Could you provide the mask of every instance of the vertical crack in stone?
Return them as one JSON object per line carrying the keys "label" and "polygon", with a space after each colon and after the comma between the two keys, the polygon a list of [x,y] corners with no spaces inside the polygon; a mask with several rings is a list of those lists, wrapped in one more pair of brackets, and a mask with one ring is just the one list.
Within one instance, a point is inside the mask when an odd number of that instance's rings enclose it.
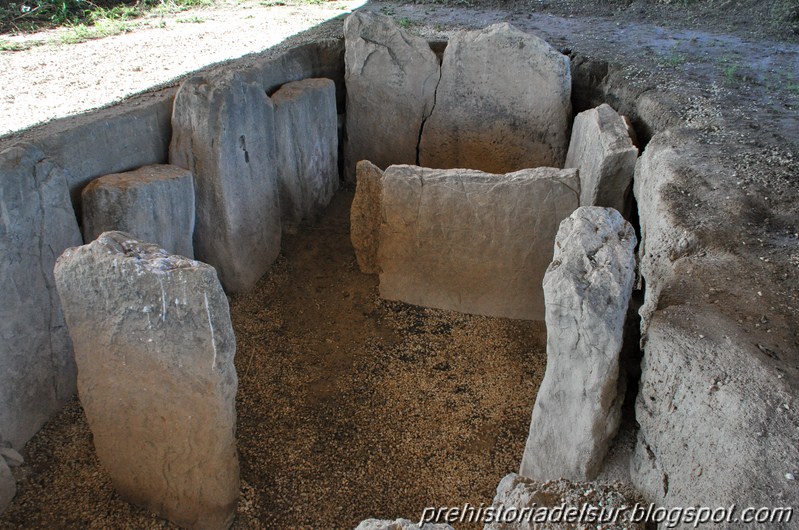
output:
{"label": "vertical crack in stone", "polygon": [[429,112],[423,117],[420,125],[416,148],[416,165],[420,166],[420,148],[425,126],[427,121],[432,115],[436,106],[437,94],[443,74],[443,60],[442,63],[439,67],[438,73],[438,77],[434,91],[433,98],[433,102]]}

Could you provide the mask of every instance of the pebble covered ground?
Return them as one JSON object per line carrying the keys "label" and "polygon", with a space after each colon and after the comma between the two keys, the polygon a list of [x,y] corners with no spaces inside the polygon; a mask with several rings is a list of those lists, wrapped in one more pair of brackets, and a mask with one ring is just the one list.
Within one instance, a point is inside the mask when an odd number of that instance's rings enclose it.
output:
{"label": "pebble covered ground", "polygon": [[[380,300],[377,293],[377,277],[360,273],[349,240],[348,215],[352,192],[340,192],[320,222],[285,240],[282,255],[252,293],[231,300],[231,313],[237,340],[236,362],[239,379],[237,434],[243,491],[234,528],[352,528],[367,517],[418,519],[424,507],[491,503],[500,479],[519,468],[536,391],[545,370],[545,327],[540,323],[474,316]],[[1,528],[173,528],[169,524],[119,499],[95,456],[88,427],[78,401],[73,401],[26,446],[26,465],[16,469],[18,497],[0,519]]]}

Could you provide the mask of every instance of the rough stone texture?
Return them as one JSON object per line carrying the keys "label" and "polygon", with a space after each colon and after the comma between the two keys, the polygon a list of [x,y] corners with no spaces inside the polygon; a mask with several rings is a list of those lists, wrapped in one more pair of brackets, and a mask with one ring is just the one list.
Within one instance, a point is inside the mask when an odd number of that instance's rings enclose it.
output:
{"label": "rough stone texture", "polygon": [[9,467],[3,458],[0,458],[0,515],[11,502],[16,494],[16,482]]}
{"label": "rough stone texture", "polygon": [[19,450],[75,392],[75,368],[72,350],[55,287],[52,271],[57,257],[64,249],[82,243],[78,225],[69,197],[65,172],[46,159],[40,150],[28,144],[21,144],[0,153],[0,290],[4,295],[0,307],[0,429],[3,437]]}
{"label": "rough stone texture", "polygon": [[544,303],[541,282],[552,255],[552,246],[559,223],[578,207],[579,185],[577,171],[539,168],[502,175],[489,174],[473,170],[438,170],[403,165],[389,167],[383,175],[382,208],[378,262],[380,269],[380,295],[384,298],[418,305],[491,316],[540,320],[544,315]]}
{"label": "rough stone texture", "polygon": [[237,72],[224,72],[206,77],[199,76],[185,81],[176,96],[172,119],[173,135],[170,147],[170,163],[190,170],[195,178],[195,196],[196,220],[194,238],[194,250],[196,258],[214,266],[225,289],[230,293],[239,293],[249,290],[269,267],[279,253],[281,237],[280,212],[276,170],[274,106],[258,82],[245,82]]}
{"label": "rough stone texture", "polygon": [[472,168],[494,173],[504,173],[532,167],[563,167],[568,144],[568,133],[571,117],[571,77],[568,57],[559,53],[543,40],[504,23],[490,26],[480,31],[458,32],[452,36],[443,56],[441,80],[436,92],[435,106],[422,131],[419,152],[419,165],[438,168]]}
{"label": "rough stone texture", "polygon": [[357,526],[355,530],[454,530],[452,526],[445,524],[424,523],[420,526],[417,524],[405,519],[397,519],[393,521],[387,520],[369,519],[363,521]]}
{"label": "rough stone texture", "polygon": [[195,217],[193,176],[189,170],[169,165],[151,165],[130,172],[107,175],[91,182],[82,192],[83,235],[85,243],[92,241],[105,231],[124,231],[141,240],[156,244],[171,253],[193,258],[193,236]]}
{"label": "rough stone texture", "polygon": [[[493,502],[494,507],[504,506],[506,510],[514,508],[520,511],[526,509],[529,520],[510,522],[495,521],[486,524],[483,530],[571,530],[600,528],[604,530],[644,530],[644,523],[631,523],[629,510],[621,513],[617,520],[613,522],[613,517],[621,508],[634,506],[638,500],[636,492],[619,484],[607,484],[595,482],[573,482],[563,479],[546,482],[540,482],[512,473],[502,478]],[[594,521],[586,520],[581,523],[557,522],[548,522],[542,518],[549,514],[554,516],[557,512],[552,509],[564,506],[581,510],[585,504],[596,509]]]}
{"label": "rough stone texture", "polygon": [[579,168],[581,188],[580,205],[610,207],[624,213],[626,209],[626,200],[629,193],[638,152],[631,139],[627,125],[623,117],[607,104],[579,113],[575,118],[570,142],[565,164],[566,168]]}
{"label": "rough stone texture", "polygon": [[302,220],[314,220],[321,210],[328,205],[338,187],[338,139],[335,85],[330,79],[308,79],[285,84],[270,97],[274,105],[277,158],[277,175],[281,213],[282,229],[286,232],[294,232]]}
{"label": "rough stone texture", "polygon": [[66,250],[56,263],[55,275],[77,361],[79,397],[91,429],[97,455],[121,497],[187,528],[227,529],[234,517],[239,491],[239,472],[235,441],[237,376],[234,365],[235,343],[226,297],[211,266],[167,253],[156,246],[140,242],[121,232],[107,232],[89,245]]}
{"label": "rough stone texture", "polygon": [[619,362],[625,319],[635,277],[635,247],[637,242],[633,228],[616,210],[597,207],[581,207],[562,222],[556,238],[553,261],[545,273],[543,284],[546,307],[547,342],[547,368],[536,399],[520,474],[538,480],[554,480],[562,477],[571,480],[593,480],[599,472],[611,441],[619,426],[624,389],[619,387]]}
{"label": "rough stone texture", "polygon": [[382,214],[381,209],[382,183],[383,171],[369,161],[359,161],[356,170],[356,189],[350,212],[350,220],[351,240],[359,267],[362,272],[369,274],[378,274],[380,270],[377,261],[380,227]]}
{"label": "rough stone texture", "polygon": [[[799,499],[795,478],[799,469],[796,444],[799,422],[796,411],[796,390],[799,379],[796,356],[797,319],[788,304],[796,307],[786,281],[797,270],[788,257],[796,252],[796,240],[777,235],[779,227],[796,226],[795,205],[783,203],[778,210],[739,185],[743,169],[711,151],[697,139],[700,133],[685,128],[655,135],[637,163],[634,184],[641,226],[640,268],[646,284],[646,299],[641,311],[644,354],[635,416],[640,427],[631,476],[648,500],[665,506],[716,505],[720,499],[731,499],[740,506],[797,506]],[[769,528],[795,528],[795,523],[773,523]],[[765,239],[755,245],[751,226]],[[746,528],[741,523],[728,528]]]}
{"label": "rough stone texture", "polygon": [[382,169],[392,164],[416,164],[420,130],[433,109],[440,72],[438,60],[426,41],[422,38],[411,35],[396,26],[390,17],[362,12],[356,12],[347,18],[344,27],[346,46],[347,128],[348,140],[345,158],[345,175],[348,180],[354,179],[356,163],[361,160],[369,160]]}

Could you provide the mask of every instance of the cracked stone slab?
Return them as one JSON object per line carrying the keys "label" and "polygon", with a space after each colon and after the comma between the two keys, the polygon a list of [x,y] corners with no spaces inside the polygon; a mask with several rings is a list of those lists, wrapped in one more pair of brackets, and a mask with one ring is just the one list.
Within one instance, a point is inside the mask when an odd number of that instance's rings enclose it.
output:
{"label": "cracked stone slab", "polygon": [[19,144],[0,153],[0,256],[0,290],[4,294],[0,309],[0,434],[19,450],[39,429],[75,392],[75,367],[71,345],[65,326],[52,272],[57,257],[64,249],[83,243],[70,199],[65,172],[48,160],[38,148],[28,144]]}
{"label": "cracked stone slab", "polygon": [[377,260],[381,219],[381,203],[383,171],[369,161],[359,161],[356,170],[356,189],[350,212],[351,240],[359,267],[362,272],[369,274],[376,274],[380,272]]}
{"label": "cracked stone slab", "polygon": [[55,276],[78,365],[78,390],[99,459],[120,496],[186,528],[227,529],[233,520],[239,493],[239,469],[235,442],[237,377],[234,365],[235,342],[227,300],[212,266],[168,253],[154,245],[143,243],[122,232],[106,232],[90,244],[66,250],[56,263]]}
{"label": "cracked stone slab", "polygon": [[176,95],[172,119],[173,135],[170,147],[170,164],[190,170],[194,176],[196,217],[194,237],[194,249],[196,258],[210,264],[216,269],[222,284],[229,293],[247,292],[269,268],[280,252],[281,226],[276,157],[274,107],[260,83],[246,80],[234,70],[204,77],[198,76],[185,81]]}
{"label": "cracked stone slab", "polygon": [[345,79],[347,91],[347,129],[348,139],[345,158],[345,178],[351,182],[354,178],[357,161],[368,160],[382,169],[392,164],[417,164],[417,150],[422,124],[432,111],[436,88],[440,75],[438,59],[425,40],[407,33],[396,25],[390,17],[356,11],[345,20],[344,31],[346,44],[345,61]]}
{"label": "cracked stone slab", "polygon": [[95,179],[84,188],[81,194],[84,242],[90,242],[106,231],[124,231],[141,240],[158,245],[170,252],[194,259],[193,240],[195,217],[194,190],[193,177],[190,171],[176,166],[160,164],[145,166],[130,172],[111,174]]}
{"label": "cracked stone slab", "polygon": [[568,134],[571,118],[571,78],[569,58],[559,53],[543,40],[504,23],[476,31],[455,32],[450,39],[443,56],[440,81],[435,94],[435,106],[421,133],[418,164],[425,167],[444,168],[471,168],[493,173],[504,173],[534,167],[563,167],[569,141]]}
{"label": "cracked stone slab", "polygon": [[403,165],[389,167],[384,173],[382,183],[382,218],[379,237],[380,297],[418,305],[491,316],[538,320],[544,317],[544,298],[541,283],[552,256],[552,248],[559,223],[578,207],[579,185],[577,171],[548,168],[529,169],[504,175],[490,174],[474,170],[440,170]]}
{"label": "cracked stone slab", "polygon": [[614,208],[624,214],[626,209],[626,200],[629,194],[638,153],[630,134],[631,129],[623,117],[607,104],[603,104],[598,107],[579,113],[574,120],[570,144],[564,167],[579,169],[581,185],[580,206],[598,206]]}
{"label": "cracked stone slab", "polygon": [[536,398],[520,474],[541,481],[563,478],[582,481],[594,479],[600,471],[609,446],[618,429],[624,392],[619,374],[619,362],[626,314],[635,278],[635,247],[637,242],[633,227],[614,209],[597,207],[580,207],[561,223],[554,245],[554,255],[543,282],[546,307],[547,349],[546,371]]}

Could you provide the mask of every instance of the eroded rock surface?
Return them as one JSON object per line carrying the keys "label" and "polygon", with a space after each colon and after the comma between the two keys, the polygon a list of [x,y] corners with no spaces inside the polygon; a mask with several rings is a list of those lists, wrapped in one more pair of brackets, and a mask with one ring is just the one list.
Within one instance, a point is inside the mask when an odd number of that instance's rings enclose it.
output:
{"label": "eroded rock surface", "polygon": [[362,272],[369,274],[376,274],[380,272],[377,260],[381,219],[382,215],[381,210],[383,171],[369,161],[361,161],[357,163],[356,176],[356,189],[350,212],[351,240],[359,267]]}
{"label": "eroded rock surface", "polygon": [[473,170],[440,170],[400,165],[388,167],[382,179],[382,221],[379,238],[380,295],[384,298],[418,305],[491,316],[540,320],[544,315],[544,300],[541,282],[552,256],[552,247],[559,223],[578,207],[578,171],[547,168],[530,169],[504,175],[489,174]]}
{"label": "eroded rock surface", "polygon": [[270,97],[274,105],[277,159],[277,177],[279,192],[282,226],[283,232],[294,232],[302,220],[313,220],[323,208],[327,206],[338,187],[338,128],[336,106],[335,83],[328,79],[309,79],[285,84]]}
{"label": "eroded rock surface", "polygon": [[493,173],[504,173],[534,167],[563,167],[568,145],[568,133],[571,117],[571,78],[569,60],[541,39],[503,22],[478,31],[457,32],[451,36],[443,57],[440,82],[436,91],[435,105],[431,114],[424,124],[419,149],[419,165],[437,168],[471,168]]}
{"label": "eroded rock surface", "polygon": [[625,319],[635,277],[635,247],[637,242],[633,228],[616,210],[597,207],[581,207],[562,222],[555,241],[554,257],[543,280],[547,333],[547,368],[536,399],[520,474],[541,481],[565,478],[572,480],[591,480],[599,473],[610,443],[619,427],[624,390],[619,388],[619,362]]}
{"label": "eroded rock surface", "polygon": [[249,290],[270,266],[280,252],[281,230],[279,196],[276,173],[276,156],[274,106],[258,82],[245,82],[238,73],[229,71],[205,77],[196,77],[185,81],[176,95],[172,119],[173,135],[170,147],[170,163],[190,170],[195,178],[195,196],[196,218],[194,238],[194,250],[196,258],[214,266],[226,291],[234,294]]}
{"label": "eroded rock surface", "polygon": [[13,499],[16,494],[16,482],[9,467],[4,459],[0,457],[0,514],[6,509]]}
{"label": "eroded rock surface", "polygon": [[[486,524],[483,530],[575,530],[589,528],[601,528],[605,530],[644,530],[644,524],[630,521],[631,509],[637,501],[635,492],[618,484],[607,484],[592,482],[574,482],[564,479],[543,482],[534,480],[512,473],[502,478],[492,505],[497,508],[504,507],[505,511],[516,509],[518,514],[525,510],[522,520],[508,523],[500,521]],[[545,516],[553,516],[557,513],[554,509],[562,506],[575,509],[579,512],[586,506],[597,509],[595,512],[584,511],[584,520],[578,523],[547,521]]]}
{"label": "eroded rock surface", "polygon": [[598,107],[579,113],[575,118],[565,167],[579,169],[581,188],[580,205],[610,207],[626,214],[626,200],[630,190],[638,152],[632,141],[627,123],[613,108],[605,103]]}
{"label": "eroded rock surface", "polygon": [[81,193],[84,242],[91,242],[105,231],[123,231],[141,240],[158,245],[169,252],[190,258],[194,258],[193,237],[195,217],[193,176],[190,171],[176,166],[166,165],[150,165],[129,172],[107,175],[91,182]]}
{"label": "eroded rock surface", "polygon": [[356,163],[361,160],[369,160],[381,168],[394,164],[416,164],[418,143],[422,125],[432,111],[440,73],[438,60],[426,41],[422,38],[411,35],[395,25],[390,17],[358,11],[346,19],[344,26],[346,46],[347,128],[348,138],[345,173],[347,180],[354,179]]}
{"label": "eroded rock surface", "polygon": [[52,272],[57,257],[64,249],[83,243],[70,200],[65,172],[45,158],[39,148],[21,143],[0,153],[0,274],[0,290],[3,294],[0,313],[0,434],[19,450],[38,430],[75,392],[75,367],[71,345],[65,326]]}
{"label": "eroded rock surface", "polygon": [[167,253],[158,247],[140,242],[121,232],[107,232],[89,245],[66,250],[56,264],[55,275],[77,361],[79,397],[92,432],[97,455],[121,497],[187,528],[224,529],[233,521],[239,492],[239,472],[235,441],[237,375],[234,367],[235,343],[227,301],[212,266]]}

